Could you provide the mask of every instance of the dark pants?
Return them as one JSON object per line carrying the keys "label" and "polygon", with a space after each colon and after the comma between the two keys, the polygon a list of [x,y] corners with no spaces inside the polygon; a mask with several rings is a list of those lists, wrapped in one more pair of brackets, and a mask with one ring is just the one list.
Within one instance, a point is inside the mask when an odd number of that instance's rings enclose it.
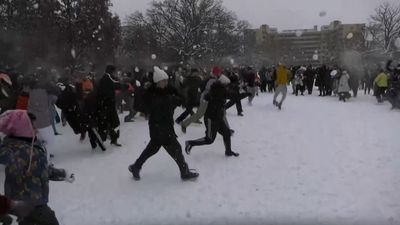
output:
{"label": "dark pants", "polygon": [[191,146],[195,146],[208,145],[212,144],[215,140],[217,133],[220,133],[223,137],[226,152],[231,152],[231,132],[229,127],[226,121],[224,120],[212,120],[209,118],[204,118],[204,120],[206,128],[206,136],[203,138],[195,140],[192,140],[188,142]]}
{"label": "dark pants", "polygon": [[267,92],[267,82],[268,81],[264,80],[262,81],[261,82],[260,91],[263,92]]}
{"label": "dark pants", "polygon": [[358,93],[358,86],[354,86],[352,87],[353,97],[357,97]]}
{"label": "dark pants", "polygon": [[236,95],[232,98],[225,104],[225,108],[228,109],[234,105],[235,103],[236,105],[237,113],[239,114],[243,112],[241,101],[243,99],[249,96],[249,94],[247,93],[241,93]]}
{"label": "dark pants", "polygon": [[129,113],[126,117],[125,115],[124,121],[126,122],[131,120],[135,117],[136,113],[133,106],[134,106],[134,97],[130,96],[132,95],[128,93],[129,94],[124,95],[124,101],[126,102],[126,106],[129,112]]}
{"label": "dark pants", "polygon": [[368,92],[368,96],[370,94],[372,87],[372,85],[367,83],[365,86],[364,91],[365,96]]}
{"label": "dark pants", "polygon": [[42,206],[37,206],[31,213],[20,222],[19,221],[19,225],[58,225],[59,223],[57,219],[53,210],[47,205],[40,205]]}
{"label": "dark pants", "polygon": [[321,84],[319,87],[319,93],[320,91],[319,96],[326,96],[326,89],[325,85]]}
{"label": "dark pants", "polygon": [[192,115],[194,114],[193,107],[194,106],[187,106],[185,109],[185,110],[176,120],[177,123],[180,123],[188,117],[186,116]]}
{"label": "dark pants", "polygon": [[314,81],[313,80],[311,81],[307,81],[307,90],[309,95],[311,95],[313,90]]}
{"label": "dark pants", "polygon": [[138,169],[141,169],[143,165],[147,160],[158,152],[161,147],[164,147],[165,149],[168,153],[174,160],[177,164],[180,170],[181,174],[185,173],[187,171],[188,167],[186,163],[183,155],[181,146],[175,137],[173,139],[169,141],[169,143],[162,144],[155,141],[151,139],[150,141],[144,150],[134,164]]}
{"label": "dark pants", "polygon": [[110,137],[111,142],[117,142],[118,139],[120,135],[119,130],[115,130],[111,128],[106,129],[108,130],[100,130],[99,128],[98,132],[102,140],[102,141],[106,141],[107,139],[107,135],[111,136]]}
{"label": "dark pants", "polygon": [[298,96],[298,92],[300,91],[302,96],[303,94],[304,96],[304,86],[297,84],[299,85],[296,85],[295,95]]}
{"label": "dark pants", "polygon": [[377,87],[377,91],[376,96],[378,102],[383,102],[383,97],[385,94],[387,88],[385,87]]}
{"label": "dark pants", "polygon": [[268,88],[268,92],[270,92],[270,93],[274,91],[275,91],[275,86],[274,81],[269,81],[267,82]]}

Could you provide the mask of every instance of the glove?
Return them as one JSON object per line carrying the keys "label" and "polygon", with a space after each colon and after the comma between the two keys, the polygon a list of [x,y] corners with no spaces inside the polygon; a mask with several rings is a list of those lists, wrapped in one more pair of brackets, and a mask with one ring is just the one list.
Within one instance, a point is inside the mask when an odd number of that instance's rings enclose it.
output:
{"label": "glove", "polygon": [[69,173],[66,169],[65,172],[66,176],[64,180],[65,181],[69,183],[73,183],[75,180],[75,175],[73,173]]}

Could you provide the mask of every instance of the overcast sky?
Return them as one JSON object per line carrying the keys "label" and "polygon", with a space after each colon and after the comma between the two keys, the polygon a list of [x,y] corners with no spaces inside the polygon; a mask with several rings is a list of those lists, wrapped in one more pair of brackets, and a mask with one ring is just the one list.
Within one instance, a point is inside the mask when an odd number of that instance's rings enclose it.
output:
{"label": "overcast sky", "polygon": [[[235,12],[239,18],[249,21],[254,28],[264,24],[279,28],[279,30],[288,29],[294,29],[311,28],[315,25],[322,26],[334,20],[340,20],[344,23],[365,23],[374,10],[383,0],[224,0],[223,3],[226,8]],[[114,6],[112,10],[121,16],[122,20],[131,13],[137,10],[144,12],[149,6],[150,0],[112,0]],[[326,16],[321,17],[319,12],[326,12]],[[390,2],[396,2],[399,0],[387,0]]]}

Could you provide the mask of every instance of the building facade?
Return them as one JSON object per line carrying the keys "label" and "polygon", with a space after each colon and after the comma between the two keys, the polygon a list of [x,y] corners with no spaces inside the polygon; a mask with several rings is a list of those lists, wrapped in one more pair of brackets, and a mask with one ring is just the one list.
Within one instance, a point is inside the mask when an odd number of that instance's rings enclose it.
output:
{"label": "building facade", "polygon": [[328,25],[322,26],[320,31],[316,25],[311,29],[306,29],[284,30],[279,32],[277,28],[272,28],[267,25],[263,25],[258,29],[249,29],[245,34],[246,45],[244,50],[248,53],[255,54],[266,57],[271,61],[276,62],[281,61],[287,64],[300,65],[312,64],[312,65],[341,63],[341,55],[350,50],[357,51],[362,51],[365,43],[364,35],[365,33],[365,24],[343,24],[339,21],[334,21]]}

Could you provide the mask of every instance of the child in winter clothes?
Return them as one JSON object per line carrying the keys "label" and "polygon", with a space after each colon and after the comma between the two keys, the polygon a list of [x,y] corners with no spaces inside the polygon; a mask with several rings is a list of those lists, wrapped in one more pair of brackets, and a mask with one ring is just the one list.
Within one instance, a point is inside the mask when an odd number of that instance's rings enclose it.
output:
{"label": "child in winter clothes", "polygon": [[19,218],[20,224],[34,224],[59,225],[55,214],[48,205],[49,184],[49,180],[55,180],[59,181],[64,180],[72,182],[74,179],[73,174],[69,175],[64,169],[57,169],[48,165],[46,150],[41,145],[37,140],[35,131],[32,123],[35,117],[24,110],[10,110],[0,115],[0,132],[7,134],[0,148],[0,163],[6,165],[6,175],[4,187],[5,196],[13,200],[27,202],[32,207],[32,211],[24,218]]}

